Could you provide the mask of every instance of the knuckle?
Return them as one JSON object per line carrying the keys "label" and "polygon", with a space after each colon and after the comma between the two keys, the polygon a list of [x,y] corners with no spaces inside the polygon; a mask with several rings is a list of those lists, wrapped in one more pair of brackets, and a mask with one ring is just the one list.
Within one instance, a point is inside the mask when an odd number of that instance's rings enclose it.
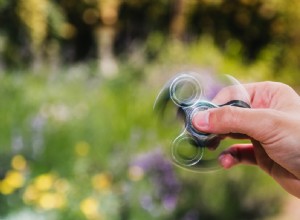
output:
{"label": "knuckle", "polygon": [[238,111],[237,107],[232,106],[228,106],[227,109],[226,115],[227,115],[226,123],[228,127],[228,130],[233,133],[235,132],[235,130],[238,126],[241,120],[240,119],[240,111]]}
{"label": "knuckle", "polygon": [[210,121],[212,122],[211,126],[213,127],[213,130],[216,130],[221,133],[233,133],[236,126],[239,122],[238,111],[235,109],[238,107],[228,106],[224,106],[211,113],[213,114],[210,114]]}
{"label": "knuckle", "polygon": [[265,81],[264,83],[264,87],[267,88],[274,88],[272,89],[279,91],[277,90],[284,91],[288,91],[293,90],[290,86],[286,84],[281,82]]}

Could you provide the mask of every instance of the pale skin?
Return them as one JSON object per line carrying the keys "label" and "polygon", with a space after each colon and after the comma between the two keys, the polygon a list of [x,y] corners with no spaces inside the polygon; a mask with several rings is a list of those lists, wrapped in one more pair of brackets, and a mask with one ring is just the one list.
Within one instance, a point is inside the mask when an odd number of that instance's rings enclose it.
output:
{"label": "pale skin", "polygon": [[[199,112],[193,117],[193,126],[198,130],[203,132],[221,134],[242,134],[251,140],[251,144],[237,144],[232,146],[222,153],[219,158],[219,162],[223,168],[228,169],[239,164],[249,164],[256,165],[265,171],[271,176],[288,192],[296,197],[300,198],[300,97],[292,88],[284,84],[275,82],[258,82],[260,83],[244,84],[245,87],[250,96],[251,109],[227,106],[222,107]],[[216,100],[221,99],[229,93],[224,89],[218,94]]]}

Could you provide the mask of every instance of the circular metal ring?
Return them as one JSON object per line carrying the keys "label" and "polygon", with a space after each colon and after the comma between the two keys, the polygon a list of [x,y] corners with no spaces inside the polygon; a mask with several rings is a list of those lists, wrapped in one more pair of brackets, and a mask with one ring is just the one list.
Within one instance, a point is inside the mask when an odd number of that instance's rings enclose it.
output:
{"label": "circular metal ring", "polygon": [[172,147],[172,156],[174,161],[180,165],[188,166],[192,166],[197,163],[202,159],[204,150],[203,148],[198,146],[196,141],[197,140],[192,137],[188,135],[179,135],[174,141]]}
{"label": "circular metal ring", "polygon": [[183,107],[192,106],[196,101],[200,99],[201,95],[202,95],[201,86],[199,82],[195,77],[191,76],[192,75],[183,74],[174,79],[170,87],[170,96],[173,102],[177,105],[181,107]]}

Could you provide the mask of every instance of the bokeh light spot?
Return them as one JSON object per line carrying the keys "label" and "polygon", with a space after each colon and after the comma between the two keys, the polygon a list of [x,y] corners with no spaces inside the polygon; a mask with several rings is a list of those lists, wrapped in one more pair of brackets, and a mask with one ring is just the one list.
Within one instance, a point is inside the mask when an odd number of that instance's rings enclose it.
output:
{"label": "bokeh light spot", "polygon": [[83,19],[85,23],[91,25],[96,24],[99,18],[99,13],[96,9],[90,8],[88,9],[86,9],[83,14]]}

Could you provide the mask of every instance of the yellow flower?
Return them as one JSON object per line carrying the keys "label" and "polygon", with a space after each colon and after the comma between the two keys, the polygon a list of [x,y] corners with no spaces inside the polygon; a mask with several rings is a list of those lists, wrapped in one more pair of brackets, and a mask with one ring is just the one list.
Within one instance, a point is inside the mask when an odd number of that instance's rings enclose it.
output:
{"label": "yellow flower", "polygon": [[96,175],[92,177],[92,184],[94,188],[94,189],[101,190],[99,191],[104,190],[110,188],[111,184],[112,184],[111,182],[111,178],[108,174],[100,173],[101,174],[96,174]]}
{"label": "yellow flower", "polygon": [[2,180],[0,187],[0,192],[3,194],[7,195],[12,193],[17,189],[23,186],[25,181],[25,179],[22,174],[18,171],[14,170],[9,170],[6,175],[4,180]]}
{"label": "yellow flower", "polygon": [[0,182],[0,193],[6,195],[12,194],[15,190],[15,188],[10,185],[5,181],[1,181],[3,182]]}
{"label": "yellow flower", "polygon": [[42,209],[47,210],[59,208],[63,207],[65,204],[65,197],[61,194],[53,192],[46,192],[41,195],[38,201],[38,204]]}
{"label": "yellow flower", "polygon": [[34,186],[40,191],[46,191],[50,189],[52,187],[55,180],[55,176],[54,175],[49,173],[50,174],[43,174],[37,177],[34,181]]}
{"label": "yellow flower", "polygon": [[25,158],[21,155],[15,155],[12,160],[11,162],[11,166],[16,170],[23,171],[26,167],[26,163],[27,165]]}
{"label": "yellow flower", "polygon": [[23,195],[23,199],[26,204],[27,202],[27,204],[36,202],[40,196],[40,193],[37,188],[33,185],[29,185],[26,189]]}
{"label": "yellow flower", "polygon": [[7,181],[9,185],[10,185],[15,188],[19,188],[23,186],[25,181],[24,177],[23,177],[22,173],[21,173],[18,171],[12,170],[8,172],[6,176],[5,181]]}
{"label": "yellow flower", "polygon": [[49,173],[45,174],[39,176],[34,180],[32,184],[27,187],[23,195],[23,199],[25,203],[35,205],[45,210],[55,209],[64,207],[66,203],[66,199],[65,195],[66,191],[69,187],[69,183],[66,180],[57,178],[54,174]]}
{"label": "yellow flower", "polygon": [[57,179],[54,184],[54,187],[55,191],[62,193],[66,193],[69,190],[70,186],[69,182],[67,180],[60,178],[62,179]]}
{"label": "yellow flower", "polygon": [[99,204],[97,200],[91,197],[89,197],[80,202],[80,209],[83,213],[88,219],[100,219],[100,215],[98,211],[98,208]]}
{"label": "yellow flower", "polygon": [[83,157],[88,155],[90,149],[90,145],[86,142],[83,141],[79,142],[75,145],[75,153],[79,156]]}

